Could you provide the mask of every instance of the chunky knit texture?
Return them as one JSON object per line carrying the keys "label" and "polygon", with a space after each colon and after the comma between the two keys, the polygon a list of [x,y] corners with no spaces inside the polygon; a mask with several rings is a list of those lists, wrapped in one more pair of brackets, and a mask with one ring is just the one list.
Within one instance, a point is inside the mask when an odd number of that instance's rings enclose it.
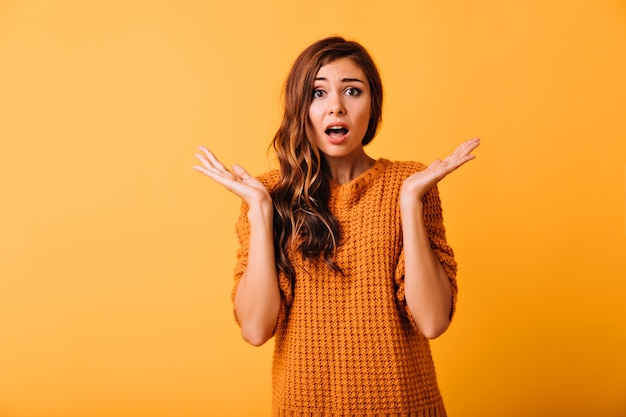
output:
{"label": "chunky knit texture", "polygon": [[[278,276],[283,300],[275,333],[275,345],[273,365],[273,416],[446,416],[438,386],[428,340],[419,333],[405,302],[404,291],[404,258],[401,217],[398,199],[403,181],[410,175],[425,168],[423,164],[412,162],[393,162],[379,158],[371,168],[347,184],[332,184],[329,207],[341,224],[342,238],[335,260],[345,274],[336,273],[321,260],[304,260],[293,250],[289,254],[297,272],[294,289],[284,275]],[[453,306],[456,301],[456,262],[446,240],[438,191],[435,187],[424,196],[424,216],[432,248],[450,278],[453,290]],[[240,245],[235,275],[234,298],[239,280],[246,267],[250,231],[244,203],[237,228]],[[279,179],[279,171],[273,171],[259,178],[271,190]]]}

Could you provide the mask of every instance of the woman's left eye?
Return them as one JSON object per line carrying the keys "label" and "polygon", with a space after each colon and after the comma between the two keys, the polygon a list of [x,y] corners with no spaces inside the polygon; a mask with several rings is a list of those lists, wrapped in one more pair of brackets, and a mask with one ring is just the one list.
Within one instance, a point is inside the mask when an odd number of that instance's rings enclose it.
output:
{"label": "woman's left eye", "polygon": [[358,96],[361,94],[361,90],[357,88],[353,87],[350,87],[345,90],[345,94],[349,96]]}

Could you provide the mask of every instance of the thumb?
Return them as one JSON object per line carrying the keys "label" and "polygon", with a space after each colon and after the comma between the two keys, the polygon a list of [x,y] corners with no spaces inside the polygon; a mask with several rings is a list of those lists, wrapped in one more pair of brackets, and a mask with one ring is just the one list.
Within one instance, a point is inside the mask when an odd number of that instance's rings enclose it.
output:
{"label": "thumb", "polygon": [[436,159],[428,165],[427,169],[433,170],[437,168],[437,167],[443,163],[444,162],[440,159]]}
{"label": "thumb", "polygon": [[243,180],[250,178],[250,174],[241,166],[236,164],[232,166],[232,170],[235,175],[239,178]]}

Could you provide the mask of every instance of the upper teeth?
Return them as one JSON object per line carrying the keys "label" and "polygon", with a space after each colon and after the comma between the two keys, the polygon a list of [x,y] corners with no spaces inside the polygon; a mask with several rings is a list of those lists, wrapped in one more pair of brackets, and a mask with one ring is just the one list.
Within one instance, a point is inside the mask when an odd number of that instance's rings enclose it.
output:
{"label": "upper teeth", "polygon": [[336,130],[340,130],[344,128],[340,126],[339,126],[332,126],[328,129]]}

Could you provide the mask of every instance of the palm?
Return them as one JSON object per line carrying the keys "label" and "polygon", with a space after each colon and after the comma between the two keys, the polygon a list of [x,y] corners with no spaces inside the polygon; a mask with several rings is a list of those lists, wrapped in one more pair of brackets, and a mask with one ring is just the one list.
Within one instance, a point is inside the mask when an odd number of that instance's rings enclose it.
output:
{"label": "palm", "polygon": [[476,157],[470,153],[479,145],[480,140],[477,138],[462,143],[451,155],[442,160],[436,160],[429,165],[425,170],[415,173],[406,179],[402,191],[415,195],[420,198],[433,186],[440,181],[446,176],[467,162]]}
{"label": "palm", "polygon": [[232,170],[228,170],[215,156],[211,151],[204,147],[199,147],[201,153],[194,154],[202,164],[202,166],[194,166],[193,168],[203,173],[216,182],[222,185],[230,191],[237,195],[249,204],[265,199],[269,197],[269,193],[266,187],[257,179],[252,176],[242,167],[237,165],[233,165]]}

